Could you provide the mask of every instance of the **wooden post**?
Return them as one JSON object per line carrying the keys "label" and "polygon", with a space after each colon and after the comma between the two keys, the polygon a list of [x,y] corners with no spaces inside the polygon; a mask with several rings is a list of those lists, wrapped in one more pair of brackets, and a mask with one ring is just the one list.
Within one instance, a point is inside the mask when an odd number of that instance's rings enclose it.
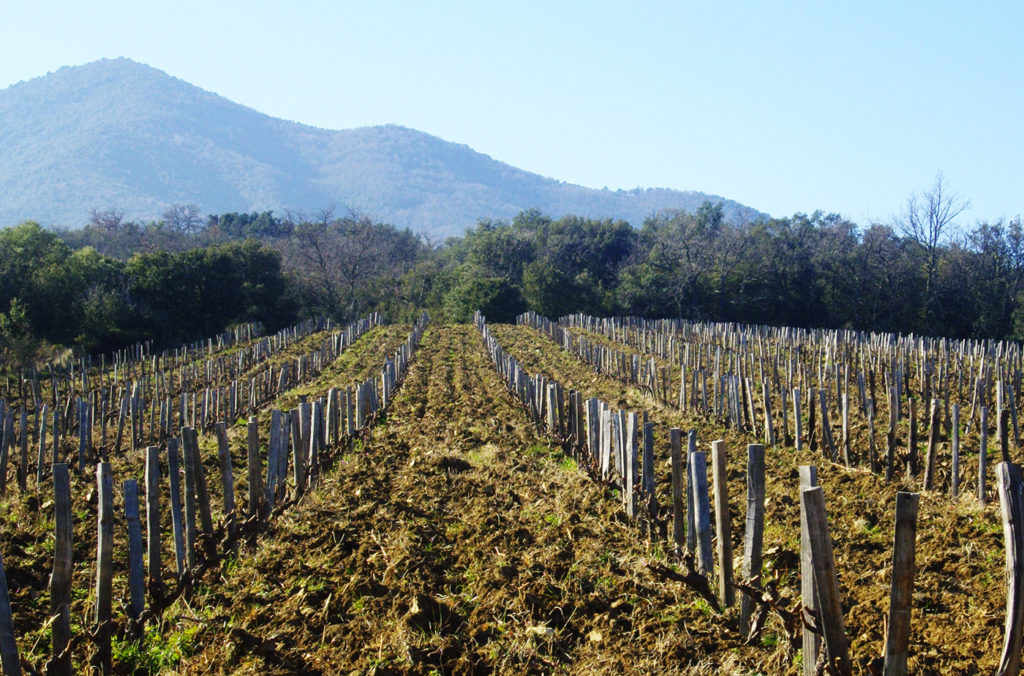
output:
{"label": "wooden post", "polygon": [[681,443],[682,429],[673,426],[670,430],[670,440],[672,472],[673,518],[673,540],[677,549],[681,549],[685,543],[683,504],[683,468],[681,454]]}
{"label": "wooden post", "polygon": [[198,538],[196,527],[197,512],[196,497],[195,464],[193,460],[191,446],[186,440],[185,430],[190,428],[184,427],[181,430],[181,443],[183,454],[184,484],[184,510],[185,522],[184,527],[186,547],[186,562],[189,570],[194,570],[197,564],[195,549]]}
{"label": "wooden post", "polygon": [[999,411],[998,426],[998,435],[1000,447],[1001,459],[1004,462],[1010,462],[1009,449],[1009,430],[1010,412],[1006,408]]}
{"label": "wooden post", "polygon": [[192,465],[193,486],[198,514],[203,535],[203,547],[206,559],[213,559],[216,554],[216,544],[213,538],[213,523],[208,488],[195,429],[190,427],[182,428],[182,441],[186,450],[186,471],[189,460]]}
{"label": "wooden post", "polygon": [[160,473],[159,462],[159,447],[150,445],[147,449],[147,454],[145,470],[146,497],[147,572],[149,581],[148,586],[151,591],[158,589],[162,586],[161,563],[160,513],[159,500]]}
{"label": "wooden post", "polygon": [[692,462],[691,458],[692,454],[696,452],[697,446],[697,437],[695,428],[688,431],[688,446],[686,458],[686,508],[687,512],[686,517],[686,547],[688,552],[692,553],[696,552],[697,537],[696,524],[696,511],[693,481],[689,476],[689,468]]}
{"label": "wooden post", "polygon": [[988,430],[988,408],[983,406],[980,408],[980,426],[979,431],[980,437],[979,460],[977,491],[977,496],[980,503],[984,504],[986,500],[987,458]]}
{"label": "wooden post", "polygon": [[955,403],[952,406],[951,450],[952,456],[951,479],[951,498],[956,499],[959,494],[960,470],[960,450],[959,405]]}
{"label": "wooden post", "polygon": [[10,606],[9,591],[2,556],[0,554],[0,661],[5,675],[21,675],[20,659],[16,643],[12,611]]}
{"label": "wooden post", "polygon": [[725,445],[724,440],[716,440],[711,443],[717,542],[717,553],[719,573],[719,598],[723,607],[730,607],[735,601],[735,591],[732,586],[733,574],[733,559],[731,537],[731,523],[729,511]]}
{"label": "wooden post", "polygon": [[871,471],[878,474],[881,470],[875,440],[875,428],[874,424],[875,414],[875,400],[870,397],[866,399],[865,406],[867,413],[868,430],[869,452],[869,460]]}
{"label": "wooden post", "polygon": [[[764,446],[759,444],[749,444],[748,449],[747,478],[747,508],[742,573],[746,581],[758,580],[761,574],[764,520],[765,480]],[[753,609],[753,602],[748,595],[742,595],[741,603],[740,632],[746,638],[750,628],[750,620]]]}
{"label": "wooden post", "polygon": [[776,442],[776,438],[774,425],[772,417],[772,413],[770,397],[770,388],[767,380],[762,380],[762,394],[764,405],[765,443],[769,445],[774,446]]}
{"label": "wooden post", "polygon": [[849,397],[844,393],[841,399],[842,433],[842,441],[844,465],[849,468],[851,464],[850,457],[850,447],[849,414]]}
{"label": "wooden post", "polygon": [[[807,612],[803,612],[802,648],[803,676],[816,676],[816,666],[820,649],[820,633],[810,629],[807,625],[815,626],[820,629],[820,621],[814,618],[818,607],[814,578],[814,572],[804,505],[801,500],[800,507],[801,528],[800,553],[801,575],[801,597],[803,605]],[[817,467],[812,465],[803,465],[799,467],[800,491],[817,486]]]}
{"label": "wooden post", "polygon": [[276,494],[277,476],[279,461],[278,455],[283,427],[283,413],[277,409],[271,411],[271,419],[268,444],[268,450],[266,468],[265,497],[267,508],[272,511],[275,501]]}
{"label": "wooden post", "polygon": [[907,478],[911,478],[917,475],[918,471],[918,448],[917,450],[918,437],[916,399],[911,398],[908,400],[909,414],[909,427],[908,448],[905,465]]}
{"label": "wooden post", "polygon": [[86,458],[88,453],[89,445],[89,402],[83,398],[80,398],[78,403],[79,423],[79,470],[80,474],[84,475],[85,471]]}
{"label": "wooden post", "polygon": [[319,469],[319,464],[320,460],[319,456],[323,434],[323,404],[318,400],[313,402],[310,412],[309,427],[308,425],[309,437],[308,455],[309,461],[309,477],[310,485],[314,485]]}
{"label": "wooden post", "polygon": [[884,676],[904,676],[907,672],[907,665],[912,601],[918,504],[918,494],[901,491],[897,493],[896,506],[892,574],[888,628],[885,645]]}
{"label": "wooden post", "polygon": [[933,490],[934,486],[934,479],[939,428],[940,422],[939,418],[940,410],[938,399],[932,399],[931,403],[929,419],[929,434],[926,455],[925,469],[923,485],[925,490]]}
{"label": "wooden post", "polygon": [[632,519],[635,515],[637,502],[635,489],[636,481],[635,471],[637,464],[637,431],[638,417],[636,413],[629,413],[626,417],[623,468],[624,487],[623,496],[627,514]]}
{"label": "wooden post", "polygon": [[227,529],[227,533],[233,544],[233,550],[237,551],[237,542],[234,541],[237,529],[235,518],[234,480],[232,467],[232,463],[226,425],[224,422],[217,422],[214,428],[218,443],[218,452],[221,468],[223,504],[223,513]]}
{"label": "wooden post", "polygon": [[1024,629],[1024,486],[1020,466],[1004,461],[996,466],[1005,545],[1005,575],[1007,587],[1005,633],[999,668],[997,672],[1000,676],[1016,676],[1021,670],[1022,629]]}
{"label": "wooden post", "polygon": [[[642,489],[644,494],[644,499],[648,514],[652,521],[658,518],[659,508],[655,489],[654,458],[654,423],[646,422],[643,427]],[[577,410],[580,406],[581,398],[577,396]]]}
{"label": "wooden post", "polygon": [[259,514],[262,520],[260,499],[262,491],[259,452],[259,439],[258,420],[254,415],[248,419],[247,430],[247,455],[248,477],[248,515]]}
{"label": "wooden post", "polygon": [[145,591],[142,545],[142,536],[137,483],[133,478],[123,481],[124,503],[128,537],[129,589],[129,603],[127,608],[130,619],[137,622],[144,609]]}
{"label": "wooden post", "polygon": [[[119,410],[118,427],[115,444],[115,450],[120,452],[123,438],[123,434],[128,413],[128,393],[121,400],[121,405]],[[183,414],[181,424],[184,425],[184,416]],[[183,392],[183,398],[185,396]]]}
{"label": "wooden post", "polygon": [[817,452],[816,426],[815,421],[816,417],[815,412],[817,409],[815,393],[815,388],[808,388],[808,424],[809,448],[812,453]]}
{"label": "wooden post", "polygon": [[690,455],[689,470],[691,484],[694,492],[694,504],[697,547],[697,558],[700,572],[710,575],[713,571],[714,555],[712,549],[712,540],[710,510],[710,505],[708,491],[706,456],[704,452],[695,452]]}
{"label": "wooden post", "polygon": [[827,395],[825,389],[819,389],[818,393],[821,407],[821,423],[823,439],[829,448],[830,458],[833,462],[837,462],[837,450],[832,433],[830,421],[828,414]]}
{"label": "wooden post", "polygon": [[58,463],[52,466],[54,493],[55,534],[53,571],[50,580],[50,613],[53,618],[51,643],[53,656],[47,666],[50,673],[68,676],[72,673],[71,655],[65,651],[71,639],[70,611],[71,599],[71,587],[73,564],[73,528],[69,472],[68,464]]}
{"label": "wooden post", "polygon": [[278,441],[277,462],[278,460],[274,491],[277,499],[281,499],[285,494],[289,460],[288,445],[289,431],[291,423],[289,413],[282,411],[280,424],[281,433]]}
{"label": "wooden post", "polygon": [[[296,495],[300,496],[305,492],[306,478],[305,455],[305,448],[302,443],[302,439],[300,415],[300,409],[292,409],[290,413],[291,439],[293,467],[293,477]],[[358,417],[363,405],[360,397],[356,410]],[[362,419],[361,417],[357,419],[357,430],[361,429]],[[362,386],[357,389],[357,394],[363,391]]]}
{"label": "wooden post", "polygon": [[[42,483],[46,458],[46,441],[48,417],[48,408],[46,404],[43,404],[37,417],[39,429],[39,437],[37,461],[36,480],[37,486]],[[54,463],[57,459],[54,455]]]}
{"label": "wooden post", "polygon": [[[792,444],[790,435],[788,405],[788,389],[784,387],[780,391],[780,397],[781,401],[780,406],[782,417],[783,445],[788,446]],[[776,381],[776,387],[780,386]]]}
{"label": "wooden post", "polygon": [[799,388],[793,388],[793,406],[795,449],[800,452],[803,449],[802,440],[801,398],[800,400],[801,393]]}
{"label": "wooden post", "polygon": [[97,463],[98,510],[97,527],[97,558],[94,613],[96,650],[91,659],[91,666],[105,674],[111,673],[111,641],[113,537],[113,491],[111,467],[108,462]]}
{"label": "wooden post", "polygon": [[898,417],[899,416],[898,399],[896,395],[896,388],[894,387],[889,389],[889,425],[887,435],[887,445],[886,458],[885,477],[888,482],[894,478],[896,457],[896,437]]}
{"label": "wooden post", "polygon": [[827,522],[823,493],[821,487],[815,487],[801,490],[801,499],[812,556],[813,574],[826,650],[829,661],[840,676],[848,676],[852,674],[852,665],[850,661],[835,566]]}
{"label": "wooden post", "polygon": [[178,448],[179,444],[177,438],[171,437],[167,442],[171,512],[176,562],[176,572],[179,579],[184,574],[187,550],[186,549],[183,528],[182,500],[181,496],[180,459]]}

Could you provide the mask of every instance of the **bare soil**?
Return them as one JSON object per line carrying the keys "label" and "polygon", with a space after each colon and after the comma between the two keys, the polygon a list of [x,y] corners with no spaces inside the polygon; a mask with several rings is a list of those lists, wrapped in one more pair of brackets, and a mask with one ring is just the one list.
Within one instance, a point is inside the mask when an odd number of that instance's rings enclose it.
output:
{"label": "bare soil", "polygon": [[[736,607],[719,614],[677,578],[678,565],[666,543],[652,540],[643,525],[626,521],[614,488],[596,481],[542,437],[503,386],[471,326],[431,326],[386,417],[363,437],[347,446],[315,490],[278,518],[257,545],[204,580],[189,601],[172,606],[161,627],[139,643],[115,645],[119,671],[201,674],[380,673],[575,673],[800,674],[800,656],[774,616],[756,642],[748,646],[738,632]],[[825,493],[852,655],[857,673],[874,673],[881,653],[890,582],[893,511],[896,491],[919,489],[779,446],[768,448],[764,580],[792,608],[799,597],[798,465],[816,463]],[[979,507],[971,495],[954,502],[937,493],[923,493],[920,502],[910,672],[925,674],[994,672],[1001,644],[1004,600],[1002,535],[996,506]],[[713,422],[689,417],[589,368],[537,332],[524,327],[492,326],[495,337],[528,368],[621,409],[647,411],[655,426],[659,501],[671,502],[668,427],[696,428],[702,451],[724,433]],[[49,638],[45,627],[52,521],[28,507],[27,497],[5,513],[0,531],[22,654],[45,655]],[[371,331],[308,391],[289,393],[276,406],[291,406],[300,394],[318,394],[372,374],[406,332]],[[745,510],[746,435],[725,432],[734,554],[740,564]],[[76,510],[76,559],[94,558],[95,507],[83,499]],[[92,571],[76,568],[73,622],[87,627]],[[123,557],[116,558],[115,596],[126,593]],[[236,467],[236,495],[244,490],[244,469]],[[73,493],[86,493],[88,478]]]}

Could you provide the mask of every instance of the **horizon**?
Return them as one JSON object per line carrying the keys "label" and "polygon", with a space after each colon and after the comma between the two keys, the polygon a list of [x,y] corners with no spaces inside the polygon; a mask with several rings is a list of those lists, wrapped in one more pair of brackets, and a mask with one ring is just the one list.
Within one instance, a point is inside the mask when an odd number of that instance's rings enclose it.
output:
{"label": "horizon", "polygon": [[[738,8],[716,9],[660,3],[627,10],[610,4],[564,7],[485,7],[451,2],[429,9],[399,2],[404,11],[347,5],[308,4],[287,11],[262,5],[246,12],[229,5],[123,9],[103,1],[87,8],[68,5],[59,13],[21,6],[11,10],[0,48],[0,88],[101,59],[125,57],[270,116],[331,130],[395,124],[460,144],[525,171],[598,190],[668,189],[711,193],[778,217],[821,211],[840,214],[862,226],[894,219],[911,195],[927,191],[941,171],[949,189],[972,202],[960,225],[1010,218],[1022,212],[1016,190],[1023,178],[1024,137],[1015,121],[1024,110],[1024,97],[1013,69],[1024,49],[1013,37],[1023,25],[1020,10],[977,12],[955,6],[909,5],[896,8]],[[150,35],[154,24],[168,34],[188,34],[204,48],[187,50]],[[224,35],[247,36],[244,42],[222,40]],[[251,49],[257,44],[276,44],[275,50]]]}

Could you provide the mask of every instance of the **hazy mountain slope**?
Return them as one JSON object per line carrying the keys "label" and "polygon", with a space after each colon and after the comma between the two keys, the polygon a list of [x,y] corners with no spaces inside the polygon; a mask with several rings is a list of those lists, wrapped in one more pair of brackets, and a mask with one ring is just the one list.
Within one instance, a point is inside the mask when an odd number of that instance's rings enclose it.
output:
{"label": "hazy mountain slope", "polygon": [[[481,217],[509,217],[526,208],[537,208],[555,217],[568,213],[597,217],[623,218],[638,226],[645,216],[666,207],[693,209],[706,199],[722,200],[702,193],[666,190],[600,191],[555,181],[499,162],[474,150],[408,128],[386,126],[330,131],[272,118],[129,59],[114,59],[68,68],[0,90],[0,226],[28,219],[73,226],[86,222],[91,208],[118,207],[137,220],[156,218],[172,202],[195,202],[206,212],[300,209],[313,211],[332,205],[340,212],[350,207],[382,220],[440,237],[461,232]],[[724,199],[728,214],[753,218],[758,212]]]}

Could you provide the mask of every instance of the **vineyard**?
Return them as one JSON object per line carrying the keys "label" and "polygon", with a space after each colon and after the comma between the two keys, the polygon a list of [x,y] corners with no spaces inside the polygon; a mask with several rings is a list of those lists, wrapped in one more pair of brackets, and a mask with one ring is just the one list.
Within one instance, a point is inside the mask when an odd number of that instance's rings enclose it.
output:
{"label": "vineyard", "polygon": [[478,314],[472,325],[391,325],[375,314],[343,327],[311,321],[265,337],[256,325],[156,355],[143,344],[107,358],[54,364],[0,384],[0,649],[5,673],[476,673],[1018,673],[1024,600],[1024,496],[1018,468],[1023,358],[1018,344],[734,325],[567,316],[556,323],[528,313],[514,325],[490,325]]}

